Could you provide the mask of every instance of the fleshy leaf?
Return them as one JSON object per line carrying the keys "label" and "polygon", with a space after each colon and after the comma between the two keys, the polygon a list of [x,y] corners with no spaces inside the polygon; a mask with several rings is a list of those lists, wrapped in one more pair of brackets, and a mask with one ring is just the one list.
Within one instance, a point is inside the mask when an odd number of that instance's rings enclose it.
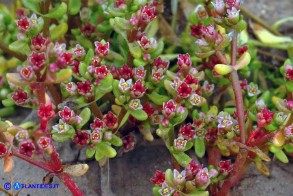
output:
{"label": "fleshy leaf", "polygon": [[128,110],[122,119],[119,125],[119,128],[123,126],[126,122],[128,119],[130,114]]}
{"label": "fleshy leaf", "polygon": [[169,101],[170,99],[169,97],[164,95],[160,95],[160,94],[154,91],[152,93],[147,95],[150,100],[157,105],[161,105],[165,102]]}
{"label": "fleshy leaf", "polygon": [[27,8],[36,13],[40,14],[40,10],[39,1],[33,0],[22,0],[23,5]]}
{"label": "fleshy leaf", "polygon": [[96,144],[96,149],[99,149],[99,151],[102,151],[104,155],[105,156],[111,158],[115,157],[117,154],[116,150],[110,146],[110,145],[104,142],[99,142],[101,143]]}
{"label": "fleshy leaf", "polygon": [[217,73],[221,75],[225,75],[232,72],[233,70],[232,66],[224,64],[216,64],[214,68],[214,69]]}
{"label": "fleshy leaf", "polygon": [[79,43],[84,47],[88,49],[93,49],[93,45],[91,41],[89,39],[82,35],[78,36],[76,36],[76,39],[78,43]]}
{"label": "fleshy leaf", "polygon": [[196,155],[200,158],[202,158],[204,156],[205,152],[205,144],[203,139],[197,138],[196,138],[194,142],[194,148]]}
{"label": "fleshy leaf", "polygon": [[181,123],[187,118],[188,114],[188,110],[186,108],[184,112],[184,113],[180,115],[179,115],[176,117],[172,119],[172,122],[173,126],[177,125]]}
{"label": "fleshy leaf", "polygon": [[274,153],[277,159],[283,163],[288,163],[289,161],[286,155],[283,151],[284,150],[279,149],[281,150],[279,150]]}
{"label": "fleshy leaf", "polygon": [[91,115],[91,112],[89,108],[84,108],[81,112],[79,116],[82,118],[80,119],[82,119],[80,123],[78,123],[77,128],[77,129],[81,129],[89,120]]}
{"label": "fleshy leaf", "polygon": [[65,35],[68,29],[68,27],[67,23],[63,23],[59,24],[60,25],[54,27],[51,29],[50,30],[51,40],[53,41],[57,40],[63,36],[64,35]]}
{"label": "fleshy leaf", "polygon": [[132,43],[128,43],[129,50],[131,54],[135,59],[139,59],[142,55],[142,51],[140,47],[137,43],[138,42],[134,42]]}
{"label": "fleshy leaf", "polygon": [[92,158],[94,155],[96,151],[94,150],[96,149],[87,148],[86,153],[86,157],[88,158]]}
{"label": "fleshy leaf", "polygon": [[69,2],[68,6],[69,12],[71,15],[75,15],[78,14],[81,7],[81,0],[69,0]]}
{"label": "fleshy leaf", "polygon": [[256,160],[255,163],[257,169],[264,175],[269,176],[270,174],[270,172],[266,165],[264,164],[262,160]]}
{"label": "fleshy leaf", "polygon": [[148,117],[147,113],[143,110],[142,109],[132,110],[130,109],[128,110],[131,115],[136,119],[140,121],[143,121],[147,119]]}
{"label": "fleshy leaf", "polygon": [[110,141],[111,144],[118,147],[118,146],[122,146],[123,144],[122,139],[116,135],[114,134],[112,134],[112,139]]}
{"label": "fleshy leaf", "polygon": [[9,49],[12,50],[21,54],[26,54],[27,56],[30,52],[30,49],[27,43],[27,41],[23,40],[18,40],[14,42],[9,45]]}
{"label": "fleshy leaf", "polygon": [[291,143],[284,145],[284,150],[288,153],[293,153],[293,144]]}
{"label": "fleshy leaf", "polygon": [[43,16],[45,17],[58,19],[62,17],[66,14],[67,8],[67,7],[66,3],[63,2],[59,5],[58,5],[52,9],[50,9],[49,13],[48,13],[44,15]]}
{"label": "fleshy leaf", "polygon": [[190,163],[192,159],[187,155],[185,153],[181,152],[182,153],[172,153],[172,154],[176,160],[181,166],[185,168]]}
{"label": "fleshy leaf", "polygon": [[165,173],[165,180],[168,185],[174,187],[174,177],[173,173],[171,169],[167,169]]}
{"label": "fleshy leaf", "polygon": [[184,195],[187,196],[209,196],[209,192],[207,191],[203,191],[196,190],[192,191],[189,193]]}
{"label": "fleshy leaf", "polygon": [[245,52],[239,59],[236,63],[236,65],[234,66],[236,70],[237,70],[241,69],[245,67],[250,63],[251,57],[249,53],[250,52]]}
{"label": "fleshy leaf", "polygon": [[60,71],[56,73],[56,81],[55,79],[54,83],[61,83],[69,80],[72,75],[72,70],[70,69],[64,69],[60,70]]}
{"label": "fleshy leaf", "polygon": [[150,142],[154,140],[154,138],[152,134],[150,125],[149,121],[147,121],[142,125],[144,126],[139,127],[139,130],[143,136],[145,140],[150,141]]}

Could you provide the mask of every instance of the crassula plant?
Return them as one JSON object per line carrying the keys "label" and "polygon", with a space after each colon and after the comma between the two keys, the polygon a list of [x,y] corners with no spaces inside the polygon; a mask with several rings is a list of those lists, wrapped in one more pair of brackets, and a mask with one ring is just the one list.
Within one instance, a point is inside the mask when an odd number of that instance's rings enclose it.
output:
{"label": "crassula plant", "polygon": [[[107,1],[75,0],[52,1],[48,0],[23,0],[14,6],[16,11],[10,12],[4,5],[0,7],[0,42],[1,56],[0,78],[1,118],[23,107],[37,111],[38,120],[15,125],[3,118],[0,123],[0,158],[4,160],[4,172],[12,171],[14,157],[22,159],[33,165],[43,169],[48,173],[44,178],[48,180],[54,176],[58,177],[74,195],[84,195],[71,176],[82,176],[89,168],[87,164],[63,165],[56,149],[56,143],[70,141],[79,147],[86,149],[86,157],[94,159],[102,166],[111,158],[116,157],[118,148],[126,152],[133,150],[137,141],[134,131],[138,130],[146,141],[161,140],[171,154],[172,168],[162,171],[157,171],[151,180],[154,184],[153,194],[167,196],[187,195],[191,196],[214,195],[228,195],[230,190],[241,178],[249,165],[253,163],[262,174],[269,175],[269,171],[264,163],[270,161],[273,154],[279,161],[286,163],[293,152],[293,102],[292,98],[293,86],[293,58],[289,59],[273,73],[257,59],[256,48],[261,42],[248,42],[247,25],[240,11],[241,0],[225,0],[171,1],[171,22],[164,14],[165,6],[163,1],[149,0],[111,0]],[[207,166],[190,157],[191,152],[199,158],[208,157]],[[177,21],[179,9],[183,9],[182,24]]]}

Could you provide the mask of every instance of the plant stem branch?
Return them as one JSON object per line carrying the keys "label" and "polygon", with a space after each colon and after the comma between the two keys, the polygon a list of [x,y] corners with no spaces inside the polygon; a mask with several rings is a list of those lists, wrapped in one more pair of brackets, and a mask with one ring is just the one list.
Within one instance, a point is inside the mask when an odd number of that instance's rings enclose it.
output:
{"label": "plant stem branch", "polygon": [[8,54],[20,60],[20,61],[24,61],[28,58],[26,57],[28,56],[20,54],[14,51],[10,50],[2,40],[0,40],[0,50],[4,51],[3,52]]}
{"label": "plant stem branch", "polygon": [[58,178],[66,185],[71,192],[73,196],[82,196],[84,195],[81,191],[77,185],[69,175],[65,173],[60,173],[59,175],[58,173]]}
{"label": "plant stem branch", "polygon": [[[49,27],[50,25],[50,18],[47,18],[47,16],[44,20],[43,32],[43,36],[45,37],[49,37],[50,35]],[[48,13],[51,2],[51,0],[45,0],[42,4],[42,12],[43,14],[47,14]]]}
{"label": "plant stem branch", "polygon": [[12,148],[12,155],[27,162],[40,168],[48,172],[52,173],[56,173],[56,171],[51,168],[48,164],[44,162],[40,162],[35,160],[32,158],[25,155],[19,153],[16,149]]}
{"label": "plant stem branch", "polygon": [[[245,122],[244,109],[243,105],[244,106],[242,94],[240,84],[238,75],[236,70],[233,70],[230,75],[230,79],[234,93],[236,102],[236,105],[240,134],[241,141],[244,145],[246,138]],[[231,66],[233,66],[236,64],[237,44],[237,34],[238,33],[234,32],[231,45],[232,45],[231,50]],[[216,55],[221,62],[227,65],[229,64],[228,60],[226,58],[220,51],[216,51]]]}
{"label": "plant stem branch", "polygon": [[[240,131],[240,135],[241,141],[244,145],[246,138],[245,122],[244,109],[244,104],[241,89],[238,75],[236,70],[233,70],[231,73],[230,79],[232,84],[232,86],[234,93],[235,96],[238,121]],[[231,46],[231,66],[235,66],[236,65],[237,45],[237,35],[236,30],[233,35]]]}
{"label": "plant stem branch", "polygon": [[103,115],[99,108],[100,107],[98,107],[96,102],[92,102],[89,106],[89,107],[93,113],[95,117],[98,117],[99,119],[103,119]]}
{"label": "plant stem branch", "polygon": [[[168,137],[169,147],[173,146],[173,144],[175,137],[174,131],[174,127],[170,128],[170,129],[168,133]],[[175,158],[171,153],[171,163],[174,169],[177,169],[175,170],[179,171],[181,170],[180,167],[179,163],[178,163]]]}
{"label": "plant stem branch", "polygon": [[231,188],[238,183],[238,182],[244,173],[249,164],[249,161],[247,160],[248,152],[246,149],[240,149],[240,150],[237,157],[233,167],[233,169],[229,175],[228,179],[225,180],[220,190],[217,194],[217,196],[223,196],[227,195]]}
{"label": "plant stem branch", "polygon": [[48,84],[47,87],[54,101],[55,106],[57,107],[62,101],[61,95],[60,94],[57,90],[55,85],[53,84]]}

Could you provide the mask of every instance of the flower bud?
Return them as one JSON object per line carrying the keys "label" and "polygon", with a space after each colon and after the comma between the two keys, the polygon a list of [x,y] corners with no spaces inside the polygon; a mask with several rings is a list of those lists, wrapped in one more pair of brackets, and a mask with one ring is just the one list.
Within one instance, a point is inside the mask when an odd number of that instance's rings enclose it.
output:
{"label": "flower bud", "polygon": [[179,151],[181,151],[186,147],[187,141],[188,140],[186,140],[181,136],[179,137],[178,138],[174,140],[174,148]]}
{"label": "flower bud", "polygon": [[291,126],[286,127],[284,133],[286,137],[291,139],[292,137],[293,139],[293,125],[289,125]]}
{"label": "flower bud", "polygon": [[175,168],[173,172],[174,176],[174,180],[176,184],[181,184],[185,182],[186,175],[186,171],[184,170],[179,173],[179,170],[178,172]]}
{"label": "flower bud", "polygon": [[256,108],[258,112],[259,112],[266,107],[266,106],[265,102],[261,99],[260,99],[258,100],[257,100],[255,104],[256,104]]}
{"label": "flower bud", "polygon": [[206,41],[209,43],[213,44],[215,41],[217,34],[215,30],[213,25],[209,25],[206,27],[202,27],[202,34]]}
{"label": "flower bud", "polygon": [[199,186],[207,186],[210,182],[209,173],[207,168],[204,168],[200,170],[199,171],[196,175],[195,180],[196,185]]}
{"label": "flower bud", "polygon": [[228,22],[229,22],[235,25],[239,20],[239,14],[240,10],[235,8],[234,6],[229,9],[227,9],[228,18]]}
{"label": "flower bud", "polygon": [[273,118],[275,123],[278,125],[282,125],[285,121],[288,116],[289,115],[287,115],[282,112],[277,112],[275,113]]}
{"label": "flower bud", "polygon": [[217,13],[217,14],[222,15],[224,14],[225,9],[225,5],[224,0],[217,0],[214,2],[212,2],[213,5]]}

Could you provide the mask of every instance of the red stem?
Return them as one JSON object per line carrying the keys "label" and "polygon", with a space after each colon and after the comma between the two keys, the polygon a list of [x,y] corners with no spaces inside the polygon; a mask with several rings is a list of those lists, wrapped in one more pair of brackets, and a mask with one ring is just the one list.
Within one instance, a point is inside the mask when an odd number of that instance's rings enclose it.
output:
{"label": "red stem", "polygon": [[[234,93],[236,102],[236,110],[238,118],[238,124],[239,124],[241,143],[243,143],[244,145],[246,138],[245,122],[244,109],[244,104],[241,89],[239,78],[236,70],[233,70],[230,75],[230,79]],[[231,45],[231,66],[235,66],[236,64],[237,44],[237,34],[238,33],[234,32]],[[218,52],[217,50],[216,55],[222,63],[227,64],[229,64],[225,56],[219,51]]]}
{"label": "red stem", "polygon": [[[231,74],[231,78],[230,79],[232,83],[232,87],[235,95],[237,112],[239,128],[240,130],[240,135],[241,141],[244,145],[246,138],[245,121],[244,108],[244,104],[242,95],[241,88],[238,75],[236,70],[233,70]],[[233,36],[232,40],[231,59],[231,65],[234,66],[236,65],[237,44],[237,34],[235,30]]]}
{"label": "red stem", "polygon": [[103,119],[103,115],[99,108],[100,107],[98,107],[96,102],[91,102],[93,103],[89,104],[89,107],[93,113],[95,117],[98,117],[99,119]]}
{"label": "red stem", "polygon": [[71,192],[73,196],[82,196],[84,195],[76,184],[73,180],[68,174],[64,173],[60,173],[58,176],[58,177],[68,188]]}
{"label": "red stem", "polygon": [[229,192],[231,188],[237,184],[244,173],[249,164],[249,161],[247,160],[248,152],[246,149],[240,149],[238,155],[234,164],[232,172],[230,173],[228,179],[225,180],[220,190],[216,195],[219,196],[226,196]]}
{"label": "red stem", "polygon": [[51,173],[56,173],[56,171],[51,168],[47,163],[38,161],[33,159],[33,158],[27,156],[19,153],[16,149],[12,148],[12,155],[27,162],[40,168]]}
{"label": "red stem", "polygon": [[[63,168],[63,166],[58,154],[56,151],[54,144],[53,146],[53,151],[50,155],[51,159],[53,162],[53,164],[49,163],[51,162],[46,163],[38,162],[25,156],[19,154],[15,155],[31,163],[32,164],[52,173],[57,174],[60,179],[68,188],[72,193],[74,195],[78,196],[82,196],[83,194],[79,188],[75,183],[71,177],[69,175],[62,172]],[[46,89],[43,85],[45,84],[41,83],[40,83],[36,90],[39,102],[40,103],[45,103],[45,95]],[[41,127],[44,132],[46,132],[47,128],[48,127]],[[51,138],[52,139],[50,134],[46,134]]]}
{"label": "red stem", "polygon": [[[208,165],[213,165],[216,169],[218,166],[218,164],[221,159],[221,155],[218,149],[216,148],[218,147],[213,146],[207,149],[209,150],[207,150],[208,156]],[[209,188],[211,195],[215,195],[217,192],[217,184],[212,184]]]}

